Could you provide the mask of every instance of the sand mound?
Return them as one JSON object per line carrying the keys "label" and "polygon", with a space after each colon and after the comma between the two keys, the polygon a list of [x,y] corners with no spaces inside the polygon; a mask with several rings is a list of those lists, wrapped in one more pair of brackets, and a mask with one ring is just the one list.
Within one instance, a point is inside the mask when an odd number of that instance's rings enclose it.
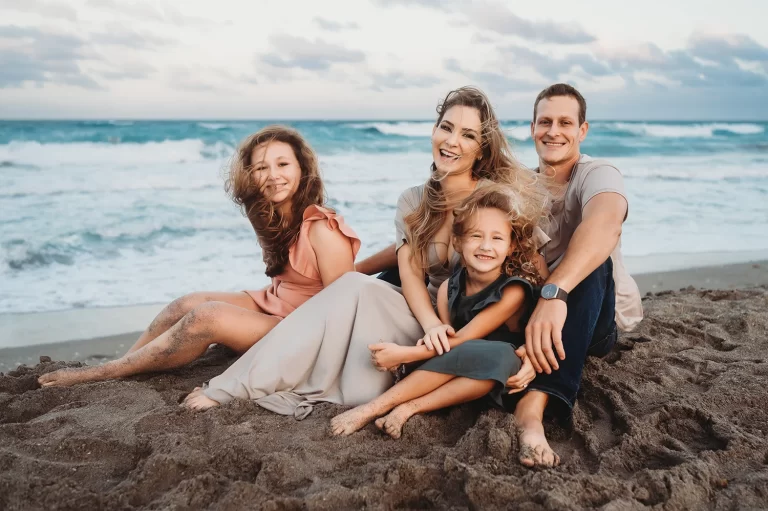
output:
{"label": "sand mound", "polygon": [[564,459],[561,468],[537,473],[517,465],[515,423],[510,415],[471,404],[410,420],[400,441],[390,440],[372,426],[349,438],[331,438],[327,423],[343,406],[322,405],[305,421],[275,415],[244,401],[197,414],[178,408],[178,402],[192,387],[221,372],[233,359],[224,349],[213,349],[195,365],[173,373],[59,389],[36,389],[35,376],[66,364],[47,362],[0,377],[0,503],[1,509],[343,509],[347,508],[562,509],[640,509],[651,505],[663,509],[755,509],[768,507],[768,289],[745,291],[683,291],[644,298],[647,317],[636,332],[622,336],[616,349],[606,359],[589,361],[571,429],[548,424],[554,446]]}

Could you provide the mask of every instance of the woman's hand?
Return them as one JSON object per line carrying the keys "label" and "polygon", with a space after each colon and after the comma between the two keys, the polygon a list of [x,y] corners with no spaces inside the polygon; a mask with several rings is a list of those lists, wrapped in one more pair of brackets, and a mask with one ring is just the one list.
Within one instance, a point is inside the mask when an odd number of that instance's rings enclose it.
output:
{"label": "woman's hand", "polygon": [[527,355],[525,344],[514,351],[523,363],[520,370],[514,375],[509,378],[506,385],[509,390],[508,394],[512,394],[520,392],[526,389],[529,383],[534,379],[537,374],[530,359]]}
{"label": "woman's hand", "polygon": [[409,348],[393,343],[386,342],[368,345],[368,347],[371,352],[371,358],[373,363],[377,370],[382,371],[390,371],[396,368],[401,364],[409,362],[407,356]]}
{"label": "woman's hand", "polygon": [[428,350],[436,350],[439,355],[441,355],[445,352],[450,351],[450,346],[448,338],[455,335],[455,331],[453,327],[447,324],[439,324],[427,330],[422,338],[418,340],[416,344],[417,346],[422,344],[426,346]]}

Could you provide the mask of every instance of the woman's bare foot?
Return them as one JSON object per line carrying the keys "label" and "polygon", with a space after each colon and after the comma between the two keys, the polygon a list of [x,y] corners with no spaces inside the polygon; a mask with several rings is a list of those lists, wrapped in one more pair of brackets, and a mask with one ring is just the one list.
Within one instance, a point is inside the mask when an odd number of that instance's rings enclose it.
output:
{"label": "woman's bare foot", "polygon": [[206,396],[201,388],[198,388],[187,396],[182,404],[182,406],[192,410],[200,411],[219,406],[220,403]]}
{"label": "woman's bare foot", "polygon": [[361,429],[377,417],[378,413],[370,403],[355,407],[332,418],[331,423],[331,430],[334,435],[338,436],[342,435],[344,436],[349,435]]}
{"label": "woman's bare foot", "polygon": [[376,420],[375,423],[376,427],[384,432],[394,439],[399,439],[402,434],[402,429],[405,423],[417,412],[414,406],[411,403],[407,402],[396,407],[387,415]]}
{"label": "woman's bare foot", "polygon": [[68,386],[92,381],[108,379],[104,377],[102,367],[98,366],[85,366],[77,368],[67,368],[58,370],[41,375],[38,379],[38,383],[43,387]]}
{"label": "woman's bare foot", "polygon": [[518,419],[518,425],[520,428],[519,439],[520,447],[519,460],[522,465],[531,468],[551,468],[560,464],[560,457],[551,449],[546,438],[543,423],[538,418],[532,418],[528,419]]}

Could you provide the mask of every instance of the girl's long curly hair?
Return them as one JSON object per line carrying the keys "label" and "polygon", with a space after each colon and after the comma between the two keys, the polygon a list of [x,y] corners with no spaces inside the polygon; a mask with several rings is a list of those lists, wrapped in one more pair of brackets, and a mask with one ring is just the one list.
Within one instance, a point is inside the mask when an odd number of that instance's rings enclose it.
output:
{"label": "girl's long curly hair", "polygon": [[[449,92],[436,109],[438,115],[435,126],[439,126],[446,112],[454,106],[462,106],[474,108],[478,111],[481,122],[480,147],[482,158],[474,162],[472,169],[472,178],[476,180],[484,179],[499,183],[505,183],[520,194],[522,199],[539,203],[548,201],[549,195],[537,175],[518,162],[512,153],[512,149],[488,98],[481,90],[473,87],[463,87]],[[405,217],[407,241],[412,251],[412,256],[424,269],[428,268],[429,247],[445,220],[447,213],[458,205],[457,200],[446,196],[440,183],[445,176],[440,176],[433,161],[430,177],[426,183],[420,204],[413,212]]]}
{"label": "girl's long curly hair", "polygon": [[476,188],[454,211],[455,218],[452,231],[454,249],[461,254],[462,241],[474,226],[477,211],[486,208],[498,209],[507,216],[512,230],[512,242],[516,245],[513,253],[505,259],[502,270],[505,275],[524,278],[534,285],[541,285],[543,280],[533,262],[538,250],[532,237],[534,228],[539,225],[540,220],[546,213],[546,203],[529,200],[506,185],[483,180]]}
{"label": "girl's long curly hair", "polygon": [[[311,205],[325,206],[326,198],[324,187],[319,171],[317,155],[305,140],[296,130],[281,125],[272,125],[264,128],[246,138],[240,145],[229,167],[225,186],[225,190],[249,220],[255,231],[263,252],[267,276],[273,277],[282,273],[288,261],[289,249],[297,240],[303,219],[304,210]],[[292,197],[290,214],[284,216],[265,195],[253,172],[256,162],[252,160],[254,151],[257,147],[274,142],[282,142],[291,145],[301,170],[301,177],[296,191]]]}

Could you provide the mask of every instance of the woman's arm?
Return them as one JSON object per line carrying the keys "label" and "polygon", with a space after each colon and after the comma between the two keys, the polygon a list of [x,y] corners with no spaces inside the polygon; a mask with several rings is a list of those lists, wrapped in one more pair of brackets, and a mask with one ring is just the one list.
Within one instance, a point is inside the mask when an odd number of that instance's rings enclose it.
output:
{"label": "woman's arm", "polygon": [[548,268],[544,258],[541,254],[537,253],[535,259],[534,257],[533,263],[542,278],[545,279],[549,278],[550,272]]}
{"label": "woman's arm", "polygon": [[356,271],[368,275],[374,275],[389,269],[395,268],[398,264],[398,260],[394,243],[377,253],[359,262],[355,265]]}
{"label": "woman's arm", "polygon": [[355,271],[353,250],[349,238],[338,229],[329,229],[327,220],[319,220],[312,223],[309,229],[309,240],[315,252],[323,286],[326,287],[347,272]]}
{"label": "woman's arm", "polygon": [[420,268],[414,258],[411,258],[411,248],[407,243],[401,247],[397,253],[399,274],[401,279],[403,294],[414,316],[423,328],[425,332],[434,327],[442,324],[442,322],[434,310],[429,292],[425,283],[425,275],[424,270]]}

